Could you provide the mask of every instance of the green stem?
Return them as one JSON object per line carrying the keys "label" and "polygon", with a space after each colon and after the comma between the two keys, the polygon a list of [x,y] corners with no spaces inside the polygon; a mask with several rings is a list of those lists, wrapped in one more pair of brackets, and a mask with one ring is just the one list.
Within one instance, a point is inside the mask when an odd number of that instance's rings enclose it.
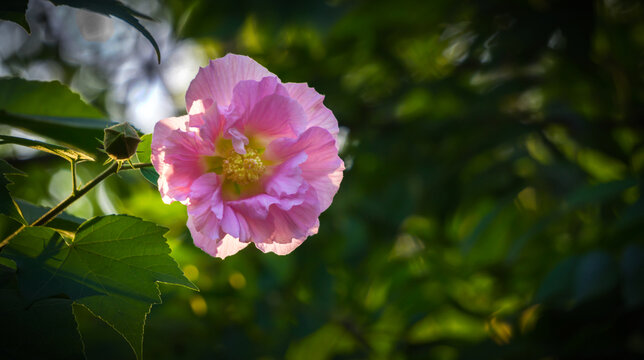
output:
{"label": "green stem", "polygon": [[[61,213],[74,202],[84,195],[90,190],[112,174],[116,173],[118,168],[118,163],[114,162],[105,170],[93,179],[80,188],[47,212],[38,219],[29,225],[23,225],[5,239],[0,244],[0,248],[6,246],[12,238],[16,236],[28,226],[41,226],[46,224],[52,220]],[[120,170],[127,170],[138,169],[152,166],[152,163],[138,163],[132,165],[122,166]]]}
{"label": "green stem", "polygon": [[72,186],[72,195],[76,194],[77,188],[76,169],[76,161],[70,161],[71,166]]}

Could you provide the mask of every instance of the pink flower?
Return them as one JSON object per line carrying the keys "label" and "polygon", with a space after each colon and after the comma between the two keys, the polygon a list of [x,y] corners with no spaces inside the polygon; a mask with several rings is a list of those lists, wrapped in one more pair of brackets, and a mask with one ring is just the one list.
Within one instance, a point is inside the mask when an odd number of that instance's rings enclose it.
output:
{"label": "pink flower", "polygon": [[262,251],[282,255],[290,253],[309,236],[318,233],[319,215],[329,207],[343,177],[344,164],[338,155],[337,141],[338,125],[333,113],[323,105],[324,97],[304,83],[281,83],[280,79],[249,57],[229,54],[201,68],[189,87],[186,96],[188,115],[161,120],[155,126],[152,143],[152,162],[159,175],[158,186],[164,202],[179,201],[187,205],[189,229],[196,245],[212,256],[223,258],[234,254],[252,242]]}

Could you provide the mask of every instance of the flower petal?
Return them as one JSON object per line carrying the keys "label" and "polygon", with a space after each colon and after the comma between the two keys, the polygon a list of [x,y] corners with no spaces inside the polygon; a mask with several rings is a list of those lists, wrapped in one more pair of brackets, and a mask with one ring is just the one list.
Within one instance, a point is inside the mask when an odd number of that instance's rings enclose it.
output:
{"label": "flower petal", "polygon": [[341,161],[338,167],[331,173],[325,176],[316,177],[307,179],[307,181],[316,191],[320,205],[320,210],[323,212],[330,206],[334,197],[338,190],[343,177],[343,172],[345,169],[344,162]]}
{"label": "flower petal", "polygon": [[[268,238],[273,231],[273,224],[266,219],[257,218],[253,216],[258,214],[251,212],[245,213],[242,208],[241,210],[227,204],[224,209],[224,214],[221,222],[223,231],[228,234],[239,239],[239,241],[246,243],[253,241],[261,241]],[[262,211],[257,209],[253,212]]]}
{"label": "flower petal", "polygon": [[191,206],[201,206],[202,204],[208,207],[219,220],[223,217],[223,208],[224,204],[221,195],[221,178],[215,173],[206,173],[193,182],[191,186]]}
{"label": "flower petal", "polygon": [[199,160],[200,155],[208,151],[208,147],[194,131],[187,131],[187,124],[189,116],[170,118],[159,121],[155,126],[151,147],[151,160],[159,175],[158,186],[164,202],[169,204],[174,201],[187,202],[190,192],[190,187],[193,181],[203,174],[202,165]]}
{"label": "flower petal", "polygon": [[261,194],[240,200],[228,201],[227,206],[234,208],[236,213],[242,213],[249,217],[264,219],[268,216],[269,208],[270,206],[279,202],[279,199],[265,194]]}
{"label": "flower petal", "polygon": [[258,81],[267,76],[275,76],[265,68],[249,57],[235,54],[229,54],[216,60],[211,60],[208,66],[200,69],[195,78],[191,83],[186,94],[186,108],[190,109],[194,101],[200,99],[203,101],[206,108],[215,103],[222,107],[227,108],[231,102],[234,87],[241,81],[246,80],[256,80]]}
{"label": "flower petal", "polygon": [[265,77],[259,81],[251,80],[240,81],[233,90],[233,96],[231,102],[229,118],[236,119],[244,118],[255,106],[260,100],[267,96],[274,94],[289,97],[289,93],[276,76],[271,76],[269,77]]}
{"label": "flower petal", "polygon": [[244,118],[237,120],[233,126],[241,130],[247,135],[257,134],[266,137],[296,137],[306,128],[306,116],[301,106],[296,101],[284,96],[273,94],[265,97],[258,101],[252,109]]}
{"label": "flower petal", "polygon": [[199,134],[208,146],[214,150],[214,146],[221,133],[226,120],[223,114],[219,110],[218,106],[211,106],[206,109],[203,108],[203,104],[201,100],[197,100],[193,104],[189,113],[189,127],[199,128]]}
{"label": "flower petal", "polygon": [[231,140],[234,150],[239,154],[246,154],[245,146],[249,144],[249,139],[242,133],[238,129],[234,128],[227,129],[225,136]]}
{"label": "flower petal", "polygon": [[[272,252],[278,255],[286,255],[290,253],[295,249],[301,245],[306,239],[306,237],[299,239],[293,238],[290,242],[286,243],[259,243],[255,242],[254,244],[256,248],[265,253]],[[319,222],[315,222],[317,223],[310,229],[309,229],[307,237],[316,234],[318,231],[319,226]]]}
{"label": "flower petal", "polygon": [[308,129],[296,139],[281,138],[270,143],[265,153],[266,158],[276,161],[293,157],[302,152],[306,153],[308,157],[300,166],[304,180],[315,189],[320,205],[321,211],[326,210],[330,205],[334,196],[338,189],[343,176],[344,164],[338,155],[335,145],[335,140],[328,131],[319,127],[313,127]]}
{"label": "flower petal", "polygon": [[293,156],[274,168],[273,173],[266,181],[264,184],[264,189],[268,194],[279,197],[288,195],[292,195],[298,192],[303,182],[302,171],[299,166],[306,161],[308,156],[305,152],[302,152]]}
{"label": "flower petal", "polygon": [[320,94],[314,89],[310,87],[305,83],[287,83],[283,85],[287,90],[291,98],[295,99],[302,107],[307,115],[308,121],[307,128],[318,126],[325,129],[336,139],[339,131],[337,120],[331,111],[323,104],[324,96]]}
{"label": "flower petal", "polygon": [[263,241],[269,243],[273,242],[282,243],[289,243],[294,239],[303,239],[307,237],[311,229],[318,222],[318,218],[320,214],[319,205],[314,189],[309,187],[305,194],[301,195],[302,203],[293,207],[292,204],[286,203],[287,207],[281,208],[279,204],[270,208],[269,219],[274,226],[274,230],[270,237]]}
{"label": "flower petal", "polygon": [[259,243],[255,242],[254,244],[256,248],[265,253],[271,252],[280,255],[286,255],[290,253],[302,244],[306,238],[301,239],[293,239],[288,243]]}
{"label": "flower petal", "polygon": [[213,239],[196,230],[193,223],[193,219],[189,217],[187,222],[187,226],[192,236],[195,245],[207,253],[214,257],[217,257],[222,259],[235,254],[247,246],[249,243],[240,242],[238,239],[230,235],[226,235],[220,239]]}

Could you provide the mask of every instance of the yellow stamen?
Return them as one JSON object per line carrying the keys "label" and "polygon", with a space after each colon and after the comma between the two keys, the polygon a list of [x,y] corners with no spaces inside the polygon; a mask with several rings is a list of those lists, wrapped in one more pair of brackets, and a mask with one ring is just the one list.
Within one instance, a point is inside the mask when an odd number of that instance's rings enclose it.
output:
{"label": "yellow stamen", "polygon": [[266,169],[259,154],[253,148],[247,148],[246,154],[242,155],[234,151],[231,151],[222,162],[222,168],[224,176],[229,180],[236,182],[237,184],[244,185],[256,182],[264,173]]}

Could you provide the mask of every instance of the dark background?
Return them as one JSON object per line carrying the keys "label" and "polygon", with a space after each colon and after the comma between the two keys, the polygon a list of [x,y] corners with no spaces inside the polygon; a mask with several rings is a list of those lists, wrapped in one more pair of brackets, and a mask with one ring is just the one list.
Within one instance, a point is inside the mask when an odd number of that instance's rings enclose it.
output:
{"label": "dark background", "polygon": [[[232,52],[249,55],[287,82],[307,82],[325,96],[341,127],[341,155],[348,169],[332,207],[321,216],[320,232],[284,258],[249,248],[223,261],[209,257],[191,244],[183,205],[162,205],[158,192],[135,173],[114,177],[71,208],[71,213],[85,218],[111,212],[128,213],[168,226],[173,256],[202,292],[162,285],[164,304],[153,307],[146,325],[144,352],[147,359],[357,359],[644,359],[644,204],[641,177],[644,171],[644,3],[632,0],[578,1],[531,0],[527,1],[190,1],[127,1],[130,6],[159,20],[145,23],[160,44],[162,63],[158,66],[153,48],[139,33],[118,20],[88,21],[76,10],[31,0],[27,17],[32,29],[31,37],[15,24],[1,21],[0,74],[65,82],[115,120],[129,120],[147,133],[161,117],[184,113],[183,97],[189,81],[208,60]],[[30,175],[11,188],[18,198],[51,206],[69,192],[68,167],[55,158],[4,147],[2,156]],[[78,317],[89,359],[135,358],[124,339],[81,308]],[[88,181],[98,169],[89,165],[79,165],[80,177]]]}

